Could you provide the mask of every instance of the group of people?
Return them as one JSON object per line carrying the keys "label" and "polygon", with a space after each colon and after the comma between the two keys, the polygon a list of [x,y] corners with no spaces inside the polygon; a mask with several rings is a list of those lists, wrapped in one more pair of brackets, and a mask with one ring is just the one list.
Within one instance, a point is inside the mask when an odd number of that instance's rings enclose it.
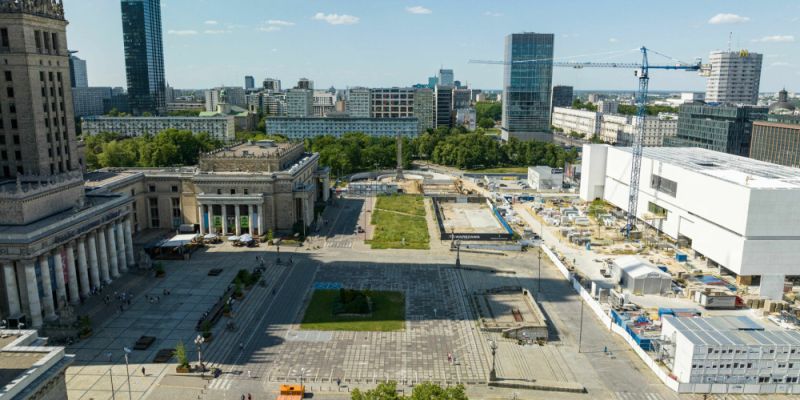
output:
{"label": "group of people", "polygon": [[[155,304],[160,303],[161,296],[155,295],[148,295],[147,297],[150,304]],[[167,296],[171,295],[171,290],[164,288],[162,292],[163,296]]]}
{"label": "group of people", "polygon": [[[116,307],[118,312],[123,312],[126,306],[130,306],[133,298],[133,294],[129,291],[118,292],[114,291],[113,298],[108,294],[105,295],[103,300],[106,305],[110,305],[113,301],[117,301],[118,303]],[[95,294],[99,293],[103,290],[101,288],[99,292],[98,290]]]}

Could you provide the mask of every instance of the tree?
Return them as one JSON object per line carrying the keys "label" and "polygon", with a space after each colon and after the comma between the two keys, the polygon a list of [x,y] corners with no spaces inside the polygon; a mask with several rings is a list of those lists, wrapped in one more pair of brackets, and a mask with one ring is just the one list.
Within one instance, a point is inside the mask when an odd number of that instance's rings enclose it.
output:
{"label": "tree", "polygon": [[574,99],[572,104],[572,108],[575,109],[581,109],[591,111],[597,111],[597,106],[590,102],[584,103],[579,99]]}
{"label": "tree", "polygon": [[178,368],[188,368],[189,364],[184,343],[180,339],[175,348],[175,355],[178,361]]}
{"label": "tree", "polygon": [[478,121],[478,125],[480,128],[489,129],[494,127],[495,125],[495,120],[494,120],[490,118],[483,118]]}
{"label": "tree", "polygon": [[494,102],[484,101],[475,103],[476,115],[478,121],[485,118],[489,118],[495,121],[499,121],[502,117],[502,102]]}
{"label": "tree", "polygon": [[[651,116],[655,116],[661,113],[676,113],[679,111],[678,108],[668,106],[656,105],[646,105],[646,114]],[[618,113],[626,115],[638,115],[638,107],[635,105],[624,105],[620,104],[618,108]]]}
{"label": "tree", "polygon": [[410,400],[469,400],[465,392],[465,388],[463,385],[459,385],[452,387],[443,388],[440,386],[429,382],[425,382],[415,386],[410,397]]}
{"label": "tree", "polygon": [[397,384],[393,381],[386,383],[380,383],[375,389],[367,391],[363,393],[358,389],[354,389],[351,395],[351,400],[402,400],[402,397],[397,394]]}

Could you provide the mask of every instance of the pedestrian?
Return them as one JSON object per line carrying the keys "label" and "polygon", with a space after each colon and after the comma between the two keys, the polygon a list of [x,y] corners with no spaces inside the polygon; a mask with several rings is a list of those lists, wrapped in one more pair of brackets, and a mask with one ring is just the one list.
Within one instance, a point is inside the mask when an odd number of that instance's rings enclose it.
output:
{"label": "pedestrian", "polygon": [[252,400],[252,397],[250,393],[248,393],[247,398],[247,400]]}
{"label": "pedestrian", "polygon": [[142,370],[142,375],[145,376],[146,376],[146,372],[145,367],[142,367],[141,372]]}
{"label": "pedestrian", "polygon": [[246,398],[245,394],[242,394],[241,396],[241,400],[246,400]]}
{"label": "pedestrian", "polygon": [[337,377],[336,384],[337,382],[337,387],[340,387],[341,385],[341,379]]}
{"label": "pedestrian", "polygon": [[243,342],[240,342],[239,347],[240,347],[240,351],[243,351],[244,347],[244,346]]}
{"label": "pedestrian", "polygon": [[251,371],[252,370],[248,370],[247,372],[248,378],[252,378]]}
{"label": "pedestrian", "polygon": [[450,353],[448,353],[447,357],[448,363],[452,363],[452,354]]}
{"label": "pedestrian", "polygon": [[607,346],[604,346],[604,354],[607,354],[608,352]]}

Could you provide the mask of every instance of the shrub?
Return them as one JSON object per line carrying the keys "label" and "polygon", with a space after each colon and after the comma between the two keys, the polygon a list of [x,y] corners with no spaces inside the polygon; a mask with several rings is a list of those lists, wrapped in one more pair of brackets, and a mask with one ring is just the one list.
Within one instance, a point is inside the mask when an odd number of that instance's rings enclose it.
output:
{"label": "shrub", "polygon": [[175,351],[175,355],[178,361],[178,368],[189,368],[189,364],[184,343],[183,341],[179,341],[176,346]]}

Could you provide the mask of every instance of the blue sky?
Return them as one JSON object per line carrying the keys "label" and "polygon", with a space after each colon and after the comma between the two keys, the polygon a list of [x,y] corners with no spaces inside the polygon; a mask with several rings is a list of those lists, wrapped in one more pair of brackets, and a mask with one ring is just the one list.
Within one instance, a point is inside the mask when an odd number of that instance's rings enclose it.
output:
{"label": "blue sky", "polygon": [[[161,0],[167,81],[176,88],[201,88],[221,85],[243,85],[243,75],[254,75],[258,83],[267,76],[281,79],[286,88],[303,76],[315,80],[317,88],[356,86],[403,86],[424,81],[441,66],[454,69],[457,78],[477,88],[501,88],[502,67],[468,64],[469,59],[502,59],[505,34],[526,31],[556,34],[555,58],[567,61],[636,61],[640,56],[635,49],[643,45],[681,60],[691,61],[700,56],[707,61],[709,51],[727,48],[729,32],[733,32],[732,46],[765,54],[760,90],[773,91],[783,88],[800,91],[800,0],[684,0],[658,1],[596,0],[492,0]],[[69,46],[88,62],[90,86],[124,86],[125,77],[119,0],[64,0],[67,17]],[[554,84],[572,84],[577,89],[636,89],[632,70],[574,70],[557,68],[554,74]],[[652,90],[703,90],[705,81],[691,72],[657,71],[652,74]],[[651,63],[670,63],[665,58],[651,57]]]}

